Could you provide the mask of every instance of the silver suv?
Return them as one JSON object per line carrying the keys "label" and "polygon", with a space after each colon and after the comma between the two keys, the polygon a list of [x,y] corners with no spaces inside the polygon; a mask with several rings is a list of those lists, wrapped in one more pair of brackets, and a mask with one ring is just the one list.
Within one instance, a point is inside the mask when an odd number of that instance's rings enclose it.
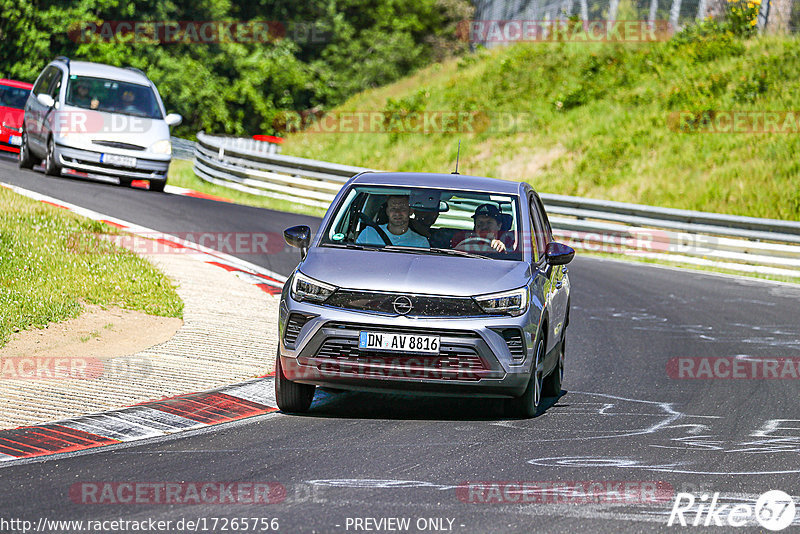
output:
{"label": "silver suv", "polygon": [[148,180],[150,190],[163,191],[171,158],[170,127],[180,124],[182,117],[176,114],[167,114],[156,87],[142,71],[132,68],[119,68],[103,64],[71,60],[61,56],[46,66],[37,79],[26,103],[19,160],[20,168],[31,168],[37,162],[43,159],[46,175],[68,174],[93,178],[116,177],[122,185],[128,185],[134,180]]}
{"label": "silver suv", "polygon": [[316,386],[341,389],[505,398],[508,414],[530,418],[538,412],[541,397],[560,395],[569,312],[570,285],[566,265],[575,256],[571,247],[555,242],[541,199],[528,184],[460,175],[409,173],[362,173],[349,180],[336,197],[312,240],[309,226],[295,226],[284,231],[286,243],[300,248],[303,259],[282,289],[275,385],[278,406],[286,412],[304,412],[310,409]]}

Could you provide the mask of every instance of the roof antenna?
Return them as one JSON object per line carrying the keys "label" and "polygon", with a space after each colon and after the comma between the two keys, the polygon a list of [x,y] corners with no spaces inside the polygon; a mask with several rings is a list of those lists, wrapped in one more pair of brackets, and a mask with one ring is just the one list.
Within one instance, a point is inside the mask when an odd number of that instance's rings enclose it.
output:
{"label": "roof antenna", "polygon": [[458,167],[460,152],[460,146],[461,142],[459,139],[458,145],[457,158],[456,162],[455,169],[451,174],[459,175],[458,169]]}

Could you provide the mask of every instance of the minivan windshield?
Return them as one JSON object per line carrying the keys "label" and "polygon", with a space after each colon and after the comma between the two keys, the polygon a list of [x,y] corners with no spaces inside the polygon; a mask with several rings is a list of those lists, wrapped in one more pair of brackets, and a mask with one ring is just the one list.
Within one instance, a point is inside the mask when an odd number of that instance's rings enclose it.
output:
{"label": "minivan windshield", "polygon": [[519,204],[517,196],[482,192],[460,191],[431,188],[409,188],[382,186],[355,186],[350,189],[324,231],[320,246],[389,251],[416,254],[427,254],[461,256],[489,259],[518,261],[523,259]]}
{"label": "minivan windshield", "polygon": [[99,111],[122,114],[154,119],[162,119],[163,116],[154,93],[150,86],[142,85],[110,79],[71,75],[68,84],[66,96],[66,104],[77,107]]}

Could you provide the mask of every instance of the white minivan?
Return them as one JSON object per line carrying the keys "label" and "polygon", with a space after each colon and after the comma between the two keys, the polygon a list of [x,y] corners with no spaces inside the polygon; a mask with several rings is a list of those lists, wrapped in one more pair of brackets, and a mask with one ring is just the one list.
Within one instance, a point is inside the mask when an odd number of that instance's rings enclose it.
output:
{"label": "white minivan", "polygon": [[166,114],[161,98],[153,82],[141,71],[132,67],[122,68],[92,62],[72,61],[65,57],[59,57],[46,66],[37,79],[26,103],[19,160],[20,168],[30,168],[43,159],[46,175],[66,174],[96,178],[116,177],[122,185],[129,185],[134,180],[148,180],[150,190],[163,191],[171,158],[170,127],[180,124],[182,117],[177,114]]}

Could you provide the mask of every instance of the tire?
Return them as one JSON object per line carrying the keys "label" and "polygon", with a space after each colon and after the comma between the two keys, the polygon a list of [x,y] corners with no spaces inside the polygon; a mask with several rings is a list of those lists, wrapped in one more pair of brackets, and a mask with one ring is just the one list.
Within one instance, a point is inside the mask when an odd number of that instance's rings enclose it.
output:
{"label": "tire", "polygon": [[61,176],[61,168],[56,161],[55,151],[53,138],[48,139],[47,152],[44,165],[45,167],[45,174],[51,176]]}
{"label": "tire", "polygon": [[167,182],[166,178],[165,180],[149,180],[149,190],[156,192],[163,192]]}
{"label": "tire", "polygon": [[546,397],[560,397],[564,370],[565,348],[566,332],[564,332],[562,339],[560,343],[559,357],[557,365],[543,381],[542,395]]}
{"label": "tire", "polygon": [[312,385],[300,384],[288,380],[283,373],[279,351],[276,357],[275,388],[275,394],[278,407],[282,411],[288,413],[304,413],[308,411],[314,396],[316,386]]}
{"label": "tire", "polygon": [[27,134],[23,131],[22,138],[22,143],[20,147],[20,151],[19,155],[18,164],[19,168],[26,169],[32,169],[35,162],[31,156],[30,149],[27,142]]}
{"label": "tire", "polygon": [[532,418],[538,414],[542,394],[543,368],[543,361],[546,344],[543,336],[539,338],[537,346],[535,359],[529,382],[525,391],[520,397],[513,398],[506,401],[506,415],[511,417]]}

